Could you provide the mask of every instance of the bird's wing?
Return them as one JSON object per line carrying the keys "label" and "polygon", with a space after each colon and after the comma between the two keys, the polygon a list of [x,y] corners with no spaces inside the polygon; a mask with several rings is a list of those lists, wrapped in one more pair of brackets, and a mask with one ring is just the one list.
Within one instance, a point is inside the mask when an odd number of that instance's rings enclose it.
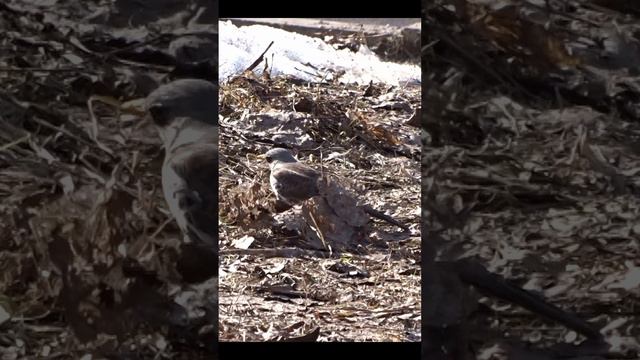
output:
{"label": "bird's wing", "polygon": [[175,149],[165,163],[163,170],[163,186],[167,202],[172,213],[183,231],[195,243],[208,245],[217,248],[218,244],[218,223],[217,219],[218,209],[218,179],[217,168],[218,156],[217,145],[212,143],[204,144],[190,144]]}
{"label": "bird's wing", "polygon": [[313,169],[301,163],[288,163],[277,167],[272,170],[271,175],[276,181],[275,187],[280,195],[286,199],[295,202],[302,201],[319,194],[318,187],[318,180],[321,174]]}

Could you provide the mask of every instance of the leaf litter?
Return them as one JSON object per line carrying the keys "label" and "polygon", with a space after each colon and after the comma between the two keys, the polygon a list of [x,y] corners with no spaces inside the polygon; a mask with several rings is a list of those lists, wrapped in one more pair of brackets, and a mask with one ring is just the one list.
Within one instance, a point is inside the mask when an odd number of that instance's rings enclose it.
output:
{"label": "leaf litter", "polygon": [[[426,131],[423,170],[426,227],[443,239],[437,244],[441,258],[476,257],[489,269],[534,292],[543,293],[550,302],[571,310],[601,327],[609,348],[605,358],[635,358],[640,350],[637,306],[638,248],[637,224],[640,216],[637,173],[640,159],[638,150],[637,73],[638,29],[637,6],[618,2],[501,1],[496,2],[466,1],[441,1],[423,6],[432,31],[423,33],[429,46],[423,56],[429,65],[424,126]],[[506,359],[505,347],[512,349],[509,358],[572,358],[565,347],[550,355],[560,339],[576,345],[581,339],[573,332],[496,301],[485,299],[492,311],[482,316],[488,321],[472,335],[481,359]],[[610,326],[622,319],[629,324],[624,329]],[[523,349],[532,345],[541,350]]]}
{"label": "leaf litter", "polygon": [[[101,2],[35,2],[15,0],[0,4],[0,27],[5,35],[1,41],[0,74],[4,85],[0,92],[0,309],[0,351],[3,359],[36,358],[202,358],[210,355],[216,334],[211,316],[217,281],[185,287],[171,267],[181,235],[166,207],[159,185],[163,153],[157,133],[140,111],[134,113],[136,102],[162,83],[179,76],[216,78],[212,46],[217,43],[216,23],[207,1],[192,1],[150,9],[135,1]],[[181,58],[187,32],[209,44],[195,53],[205,53],[211,64]],[[122,105],[120,113],[111,105]]]}

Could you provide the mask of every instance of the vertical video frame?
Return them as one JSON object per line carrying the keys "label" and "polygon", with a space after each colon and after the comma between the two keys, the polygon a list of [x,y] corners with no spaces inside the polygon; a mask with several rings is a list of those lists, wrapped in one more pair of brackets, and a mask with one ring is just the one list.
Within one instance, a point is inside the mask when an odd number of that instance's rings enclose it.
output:
{"label": "vertical video frame", "polygon": [[397,342],[420,342],[420,312],[420,126],[421,72],[419,63],[420,19],[290,19],[220,19],[219,106],[220,142],[220,234],[220,341]]}

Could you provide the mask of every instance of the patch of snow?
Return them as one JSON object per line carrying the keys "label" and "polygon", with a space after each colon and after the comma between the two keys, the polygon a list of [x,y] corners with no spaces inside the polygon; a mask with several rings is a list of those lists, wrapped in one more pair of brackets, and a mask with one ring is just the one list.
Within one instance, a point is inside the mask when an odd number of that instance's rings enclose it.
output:
{"label": "patch of snow", "polygon": [[[372,81],[376,83],[385,83],[390,85],[421,84],[421,70],[418,65],[402,64],[381,61],[371,50],[362,45],[357,53],[347,49],[337,50],[330,45],[319,39],[263,25],[256,25],[236,27],[229,21],[219,22],[219,78],[222,83],[241,72],[254,62],[273,40],[273,45],[265,55],[265,59],[268,61],[272,76],[290,75],[305,81],[314,82],[322,81],[328,70],[333,73],[345,70],[345,74],[340,77],[342,83],[357,83],[363,85]],[[263,72],[264,62],[253,70],[259,75]]]}

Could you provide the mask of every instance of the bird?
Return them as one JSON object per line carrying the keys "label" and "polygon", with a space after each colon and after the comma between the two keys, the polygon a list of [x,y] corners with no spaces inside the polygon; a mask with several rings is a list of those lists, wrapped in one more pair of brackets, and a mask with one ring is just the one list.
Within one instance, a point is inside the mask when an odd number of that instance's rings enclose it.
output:
{"label": "bird", "polygon": [[186,282],[200,282],[217,275],[218,233],[217,223],[218,205],[218,173],[217,164],[218,160],[217,87],[210,82],[198,79],[181,79],[162,85],[148,95],[145,102],[146,109],[162,140],[165,154],[161,172],[163,193],[170,211],[184,235],[184,241],[181,247],[181,257],[177,263],[177,269]]}
{"label": "bird", "polygon": [[[321,195],[319,181],[321,178],[321,173],[303,163],[298,161],[288,149],[284,148],[274,148],[257,157],[266,159],[270,166],[270,175],[269,180],[271,189],[277,200],[281,201],[291,206],[295,205],[316,196]],[[369,205],[364,205],[360,208],[370,215],[377,218],[388,222],[401,228],[406,231],[410,229],[407,226],[387,215],[373,208]]]}
{"label": "bird", "polygon": [[270,187],[277,199],[290,205],[294,205],[315,196],[320,195],[318,181],[320,178],[320,173],[303,163],[297,161],[293,155],[288,149],[282,148],[275,148],[258,157],[266,159],[270,166]]}

